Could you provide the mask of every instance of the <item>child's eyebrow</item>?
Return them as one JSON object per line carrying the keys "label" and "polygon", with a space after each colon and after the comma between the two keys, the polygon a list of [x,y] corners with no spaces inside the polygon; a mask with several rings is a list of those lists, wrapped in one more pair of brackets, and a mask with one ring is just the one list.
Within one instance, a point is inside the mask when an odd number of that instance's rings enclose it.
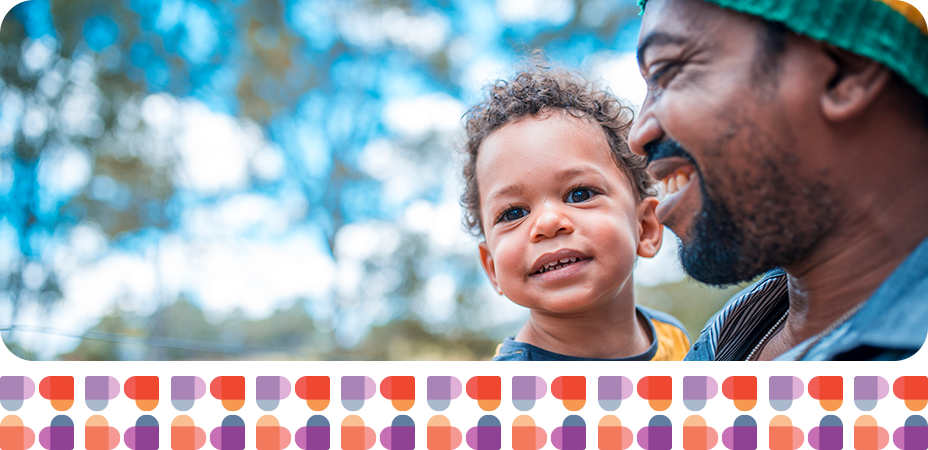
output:
{"label": "child's eyebrow", "polygon": [[577,166],[578,167],[567,168],[560,171],[555,175],[556,178],[561,179],[568,179],[580,175],[589,175],[587,174],[601,175],[601,172],[596,168],[592,166],[587,165]]}
{"label": "child's eyebrow", "polygon": [[520,183],[505,186],[491,193],[487,196],[486,203],[489,204],[497,197],[503,197],[511,195],[518,195],[523,193],[525,187]]}
{"label": "child's eyebrow", "polygon": [[[566,180],[583,175],[594,175],[602,177],[602,172],[592,165],[582,165],[563,169],[554,174],[552,179],[557,180]],[[521,195],[524,191],[524,186],[521,182],[505,186],[492,192],[487,196],[486,203],[488,205],[492,203],[497,197],[505,197],[511,195]]]}

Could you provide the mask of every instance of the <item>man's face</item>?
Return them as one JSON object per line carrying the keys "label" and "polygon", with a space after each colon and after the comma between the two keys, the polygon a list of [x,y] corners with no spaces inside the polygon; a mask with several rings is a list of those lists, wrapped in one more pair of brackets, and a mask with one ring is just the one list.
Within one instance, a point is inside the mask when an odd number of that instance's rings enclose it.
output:
{"label": "man's face", "polygon": [[657,207],[658,220],[672,229],[682,240],[681,257],[685,271],[698,280],[722,286],[747,280],[774,267],[786,267],[802,259],[835,222],[835,201],[826,181],[827,163],[809,142],[816,108],[815,86],[803,79],[803,54],[792,53],[789,44],[773,65],[762,44],[766,29],[761,21],[699,0],[651,0],[646,7],[639,40],[639,61],[642,74],[648,82],[649,92],[630,134],[631,150],[649,157],[649,172],[664,185],[666,196]]}

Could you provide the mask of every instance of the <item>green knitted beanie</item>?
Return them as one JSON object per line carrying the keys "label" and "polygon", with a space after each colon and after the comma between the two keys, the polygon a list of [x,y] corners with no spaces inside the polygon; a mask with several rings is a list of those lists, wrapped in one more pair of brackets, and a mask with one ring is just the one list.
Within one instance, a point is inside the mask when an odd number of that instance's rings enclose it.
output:
{"label": "green knitted beanie", "polygon": [[[915,8],[896,0],[704,0],[722,7],[762,18],[768,21],[781,23],[792,31],[872,59],[884,65],[899,75],[924,95],[928,97],[928,31],[925,27],[925,21]],[[644,12],[647,0],[638,0],[639,5]]]}

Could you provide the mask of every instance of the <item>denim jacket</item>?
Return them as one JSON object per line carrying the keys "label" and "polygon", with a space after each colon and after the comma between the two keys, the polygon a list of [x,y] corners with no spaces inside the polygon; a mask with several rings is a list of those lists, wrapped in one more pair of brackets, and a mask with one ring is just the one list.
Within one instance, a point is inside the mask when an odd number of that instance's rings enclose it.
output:
{"label": "denim jacket", "polygon": [[[821,338],[813,337],[778,356],[776,360],[866,360],[901,360],[913,355],[924,343],[928,334],[928,239],[925,239],[883,283],[857,312],[842,324]],[[770,272],[762,279],[737,295],[714,317],[709,322],[684,360],[715,360],[720,328],[732,310],[750,302],[758,296],[759,286],[788,282],[784,272],[778,269]],[[784,301],[788,302],[787,295],[782,295]]]}

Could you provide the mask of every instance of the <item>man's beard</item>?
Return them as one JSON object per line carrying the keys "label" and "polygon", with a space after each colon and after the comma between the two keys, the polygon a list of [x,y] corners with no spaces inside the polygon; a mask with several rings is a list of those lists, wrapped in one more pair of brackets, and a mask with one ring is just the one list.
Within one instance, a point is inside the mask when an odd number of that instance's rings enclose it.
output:
{"label": "man's beard", "polygon": [[[735,170],[719,164],[714,173],[727,175],[724,185],[720,177],[707,181],[704,172],[691,155],[674,141],[665,141],[649,149],[648,161],[670,156],[680,156],[692,162],[698,176],[702,205],[687,234],[689,241],[680,243],[680,255],[683,268],[694,279],[712,285],[723,286],[748,281],[773,268],[787,266],[802,259],[834,223],[834,202],[827,187],[820,183],[810,183],[797,177],[795,167],[781,167],[788,158],[773,159],[758,156],[755,164],[761,171],[738,179]],[[730,194],[724,197],[720,193]]]}
{"label": "man's beard", "polygon": [[687,274],[699,281],[712,285],[723,286],[748,280],[773,267],[760,260],[762,255],[752,254],[751,249],[757,247],[745,247],[745,231],[735,221],[730,210],[722,203],[711,196],[707,191],[700,173],[700,185],[702,206],[692,226],[690,243],[684,243],[681,239],[679,252],[682,265]]}

